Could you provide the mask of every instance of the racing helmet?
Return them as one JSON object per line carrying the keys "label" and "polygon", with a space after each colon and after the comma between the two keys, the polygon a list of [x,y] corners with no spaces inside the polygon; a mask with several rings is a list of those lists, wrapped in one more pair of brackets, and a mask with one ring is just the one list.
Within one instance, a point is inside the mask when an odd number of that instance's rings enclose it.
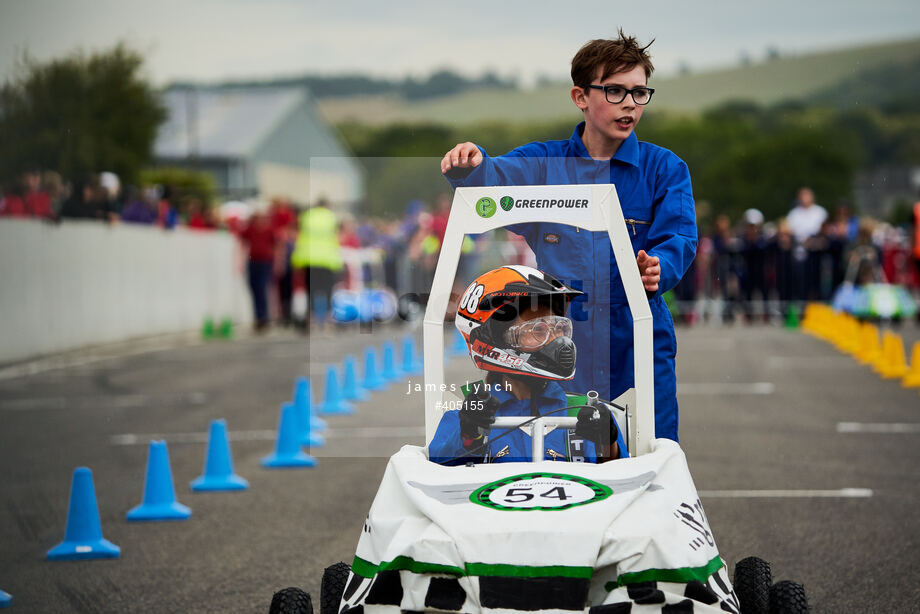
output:
{"label": "racing helmet", "polygon": [[[576,349],[572,337],[572,321],[565,316],[569,301],[584,293],[565,284],[548,274],[528,266],[508,265],[491,270],[477,277],[467,288],[461,297],[454,323],[465,341],[474,364],[480,369],[507,374],[521,375],[549,380],[567,380],[573,378],[575,371]],[[526,310],[540,307],[548,307],[551,314],[518,322],[518,315]]]}

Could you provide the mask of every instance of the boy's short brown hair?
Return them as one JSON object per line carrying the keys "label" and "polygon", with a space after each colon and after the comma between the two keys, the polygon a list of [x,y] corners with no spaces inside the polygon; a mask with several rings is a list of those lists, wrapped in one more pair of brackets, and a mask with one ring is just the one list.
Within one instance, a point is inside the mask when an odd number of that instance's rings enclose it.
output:
{"label": "boy's short brown hair", "polygon": [[648,49],[655,40],[644,46],[640,46],[637,40],[634,36],[627,37],[620,28],[617,39],[597,39],[589,41],[577,52],[572,61],[571,70],[571,75],[574,86],[585,88],[593,82],[597,75],[598,69],[602,69],[601,79],[624,70],[630,70],[637,66],[643,66],[647,78],[651,76],[654,69]]}

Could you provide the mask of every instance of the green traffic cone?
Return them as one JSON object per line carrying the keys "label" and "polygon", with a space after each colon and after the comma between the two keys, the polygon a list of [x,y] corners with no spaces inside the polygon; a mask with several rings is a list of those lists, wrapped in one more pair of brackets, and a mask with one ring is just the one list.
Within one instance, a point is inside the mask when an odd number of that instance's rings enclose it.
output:
{"label": "green traffic cone", "polygon": [[214,338],[215,332],[214,321],[210,316],[206,317],[202,326],[201,333],[203,339],[208,340]]}
{"label": "green traffic cone", "polygon": [[799,320],[798,310],[796,309],[795,305],[790,305],[787,310],[784,326],[787,328],[794,329],[798,328],[800,323]]}
{"label": "green traffic cone", "polygon": [[220,330],[220,336],[225,339],[232,339],[234,330],[233,322],[231,318],[227,317],[221,321]]}

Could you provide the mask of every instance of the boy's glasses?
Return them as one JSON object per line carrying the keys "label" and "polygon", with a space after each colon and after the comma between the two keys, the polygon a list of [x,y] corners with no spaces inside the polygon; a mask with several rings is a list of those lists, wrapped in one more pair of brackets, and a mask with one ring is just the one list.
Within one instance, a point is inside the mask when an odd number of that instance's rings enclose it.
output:
{"label": "boy's glasses", "polygon": [[522,322],[512,326],[504,333],[505,341],[514,349],[527,352],[537,350],[553,339],[560,337],[572,337],[572,321],[568,318],[560,316],[546,316]]}
{"label": "boy's glasses", "polygon": [[638,105],[647,105],[655,91],[655,89],[642,86],[630,89],[617,85],[588,85],[587,87],[593,89],[603,90],[608,103],[617,104],[621,103],[625,98],[627,94],[631,95],[634,102]]}

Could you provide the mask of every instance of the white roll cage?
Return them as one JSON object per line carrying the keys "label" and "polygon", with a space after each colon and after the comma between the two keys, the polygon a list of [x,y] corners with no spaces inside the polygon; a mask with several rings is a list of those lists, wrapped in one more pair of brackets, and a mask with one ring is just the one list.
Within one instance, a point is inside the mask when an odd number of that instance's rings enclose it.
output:
{"label": "white roll cage", "polygon": [[[627,407],[627,446],[632,457],[650,452],[654,436],[653,324],[650,307],[640,276],[622,210],[613,184],[581,185],[470,187],[456,190],[425,314],[423,326],[426,442],[431,442],[439,421],[447,388],[444,384],[444,321],[459,261],[464,235],[481,233],[512,224],[548,222],[567,224],[590,231],[607,231],[633,319],[635,387],[616,399]],[[571,207],[553,206],[546,203],[574,202],[587,204]],[[542,203],[542,207],[517,207],[520,201]],[[485,205],[476,209],[481,200]],[[511,205],[508,209],[499,203]]]}

